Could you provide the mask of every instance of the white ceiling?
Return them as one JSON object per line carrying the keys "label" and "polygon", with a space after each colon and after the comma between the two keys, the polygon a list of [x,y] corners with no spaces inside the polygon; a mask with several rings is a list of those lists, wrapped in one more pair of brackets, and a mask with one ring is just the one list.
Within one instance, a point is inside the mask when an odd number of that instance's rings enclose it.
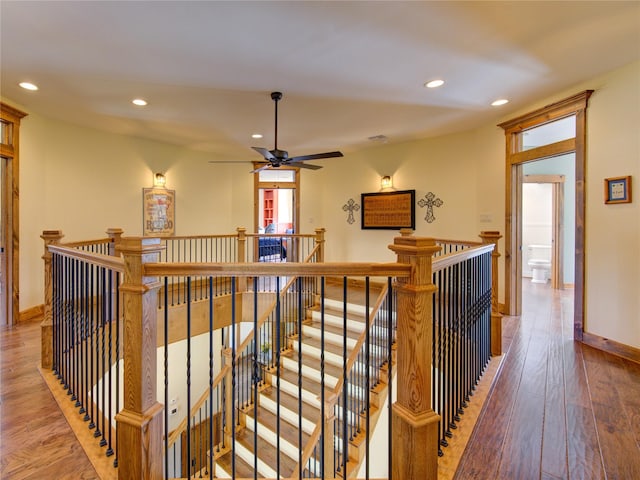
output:
{"label": "white ceiling", "polygon": [[[259,160],[249,146],[273,147],[273,104],[268,93],[277,89],[285,94],[279,106],[279,146],[296,155],[341,149],[344,153],[371,143],[368,137],[384,134],[391,142],[434,136],[473,128],[499,119],[538,100],[640,58],[640,1],[443,2],[301,2],[75,1],[36,2],[1,0],[0,5],[1,76],[0,95],[35,113],[100,129],[163,141],[210,152],[215,159]],[[27,92],[16,85],[25,79],[39,85],[39,92]],[[447,81],[440,89],[425,89],[423,83],[438,77]],[[130,102],[135,96],[147,99],[148,107],[134,107]],[[490,107],[492,100],[504,97],[512,101],[503,107]],[[261,141],[249,137],[257,131],[266,135]]]}

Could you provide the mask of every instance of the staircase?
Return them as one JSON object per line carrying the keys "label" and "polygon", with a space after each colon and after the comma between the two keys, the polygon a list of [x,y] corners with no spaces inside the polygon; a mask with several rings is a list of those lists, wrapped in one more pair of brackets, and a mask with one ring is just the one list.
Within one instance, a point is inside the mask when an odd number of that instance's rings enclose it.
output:
{"label": "staircase", "polygon": [[[329,441],[325,443],[324,472],[327,477],[346,477],[355,475],[364,456],[363,442],[366,437],[366,393],[369,385],[369,427],[372,432],[386,393],[387,372],[386,361],[388,349],[386,322],[376,321],[369,334],[369,369],[361,352],[358,356],[354,349],[364,352],[366,319],[364,306],[325,299],[323,316],[318,307],[309,311],[300,335],[288,337],[286,347],[279,355],[280,370],[276,366],[264,368],[257,402],[239,411],[234,443],[235,457],[229,443],[225,450],[216,455],[215,478],[232,478],[232,472],[239,478],[253,478],[256,469],[260,478],[297,478],[301,471],[303,477],[320,477],[323,471],[321,449],[322,440],[320,434],[323,428]],[[343,375],[346,358],[354,362],[348,375],[346,405],[344,409]],[[342,437],[346,429],[349,438],[345,460]],[[324,398],[326,422],[322,422],[322,398]],[[344,313],[345,307],[347,312],[346,335]],[[272,363],[278,365],[278,357]],[[369,380],[364,374],[369,371]],[[322,327],[324,321],[324,340]]]}

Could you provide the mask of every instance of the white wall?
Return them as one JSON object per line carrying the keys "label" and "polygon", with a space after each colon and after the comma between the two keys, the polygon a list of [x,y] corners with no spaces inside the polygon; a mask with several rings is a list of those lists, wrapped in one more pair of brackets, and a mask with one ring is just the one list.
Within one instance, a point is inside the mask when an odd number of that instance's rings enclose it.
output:
{"label": "white wall", "polygon": [[[334,159],[324,161],[322,170],[301,172],[301,232],[308,233],[318,226],[327,227],[327,261],[387,261],[395,259],[387,247],[397,232],[360,229],[360,215],[351,226],[342,207],[351,197],[360,204],[360,193],[380,191],[380,176],[392,174],[395,189],[415,189],[417,201],[431,191],[445,203],[434,211],[436,222],[426,223],[424,209],[416,208],[416,233],[420,235],[475,240],[481,230],[500,230],[504,235],[505,185],[504,132],[495,124],[587,89],[595,89],[588,111],[586,237],[586,331],[640,348],[640,296],[636,294],[640,280],[640,201],[622,205],[603,205],[603,178],[630,174],[640,182],[640,61],[602,77],[568,89],[474,131],[406,143],[378,145]],[[230,232],[238,226],[253,226],[253,183],[246,166],[208,165],[209,155],[176,147],[99,132],[48,120],[33,114],[23,120],[21,132],[21,282],[21,310],[42,303],[42,243],[39,237],[43,229],[62,229],[69,240],[102,237],[105,227],[123,227],[126,234],[141,233],[141,189],[152,184],[152,172],[166,170],[168,187],[176,190],[176,233]]]}
{"label": "white wall", "polygon": [[[532,277],[532,269],[528,266],[528,261],[533,258],[544,260],[551,260],[552,228],[553,223],[552,204],[552,185],[548,183],[524,183],[522,187],[522,266],[523,276]],[[531,245],[544,245],[549,248],[531,250]]]}

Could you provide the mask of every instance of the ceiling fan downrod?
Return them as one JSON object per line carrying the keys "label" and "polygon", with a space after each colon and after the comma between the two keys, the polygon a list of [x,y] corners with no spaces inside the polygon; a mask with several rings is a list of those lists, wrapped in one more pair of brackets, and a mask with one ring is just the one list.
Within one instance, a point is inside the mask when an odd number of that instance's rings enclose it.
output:
{"label": "ceiling fan downrod", "polygon": [[282,99],[283,94],[280,92],[272,92],[271,95],[272,100],[275,102],[275,130],[274,149],[274,153],[279,151],[278,150],[278,145],[277,141],[278,137],[278,101]]}

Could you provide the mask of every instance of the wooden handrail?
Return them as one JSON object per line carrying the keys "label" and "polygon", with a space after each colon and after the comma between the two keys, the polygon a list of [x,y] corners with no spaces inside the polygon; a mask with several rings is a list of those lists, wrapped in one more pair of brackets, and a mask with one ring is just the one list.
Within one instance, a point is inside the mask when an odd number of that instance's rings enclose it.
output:
{"label": "wooden handrail", "polygon": [[221,370],[215,378],[212,385],[208,386],[201,396],[196,402],[189,413],[181,423],[169,434],[168,441],[168,448],[174,445],[174,444],[182,433],[182,432],[186,430],[187,423],[191,417],[195,416],[197,412],[204,403],[208,397],[209,399],[210,391],[216,388],[220,384],[231,367],[225,364]]}
{"label": "wooden handrail", "polygon": [[434,273],[453,265],[481,255],[488,252],[492,252],[494,248],[494,244],[483,244],[481,243],[476,246],[463,250],[436,257],[433,259],[432,270]]}
{"label": "wooden handrail", "polygon": [[[385,284],[377,299],[375,304],[369,315],[366,327],[361,333],[356,343],[347,360],[346,368],[349,374],[357,360],[360,350],[366,339],[367,330],[370,329],[388,293],[388,285]],[[292,478],[297,479],[300,465],[305,465],[309,460],[320,437],[322,425],[326,419],[320,418],[303,451],[301,460],[296,466],[292,474]],[[331,409],[340,394],[344,384],[344,375],[342,375],[330,395],[330,402]],[[347,442],[347,438],[342,441]],[[343,408],[346,408],[346,404]]]}
{"label": "wooden handrail", "polygon": [[124,261],[121,257],[117,257],[80,250],[66,246],[53,245],[49,245],[48,248],[50,252],[69,258],[87,261],[95,265],[113,270],[122,273],[124,272]]}
{"label": "wooden handrail", "polygon": [[407,277],[411,271],[411,266],[407,264],[391,263],[304,263],[291,262],[279,263],[259,262],[257,263],[149,263],[143,266],[143,272],[145,276],[186,276],[190,275],[203,276],[235,276],[242,277],[265,276],[301,276],[305,277],[322,276],[356,276]]}
{"label": "wooden handrail", "polygon": [[321,245],[320,244],[316,244],[310,253],[308,254],[303,263],[309,263],[314,256],[320,251],[321,247]]}
{"label": "wooden handrail", "polygon": [[107,244],[111,242],[111,238],[103,238],[99,239],[80,241],[60,243],[60,245],[65,247],[76,248],[86,246],[96,245],[103,244]]}
{"label": "wooden handrail", "polygon": [[438,238],[434,238],[436,244],[440,244],[442,243],[459,245],[468,246],[477,246],[482,244],[482,242],[464,240],[444,239]]}
{"label": "wooden handrail", "polygon": [[237,238],[239,234],[235,233],[230,234],[210,234],[192,235],[174,236],[170,236],[162,237],[162,240],[171,240],[192,239],[215,238]]}
{"label": "wooden handrail", "polygon": [[246,236],[254,238],[270,238],[274,237],[278,238],[280,237],[295,238],[308,238],[310,239],[315,238],[315,234],[306,234],[284,233],[247,233]]}

